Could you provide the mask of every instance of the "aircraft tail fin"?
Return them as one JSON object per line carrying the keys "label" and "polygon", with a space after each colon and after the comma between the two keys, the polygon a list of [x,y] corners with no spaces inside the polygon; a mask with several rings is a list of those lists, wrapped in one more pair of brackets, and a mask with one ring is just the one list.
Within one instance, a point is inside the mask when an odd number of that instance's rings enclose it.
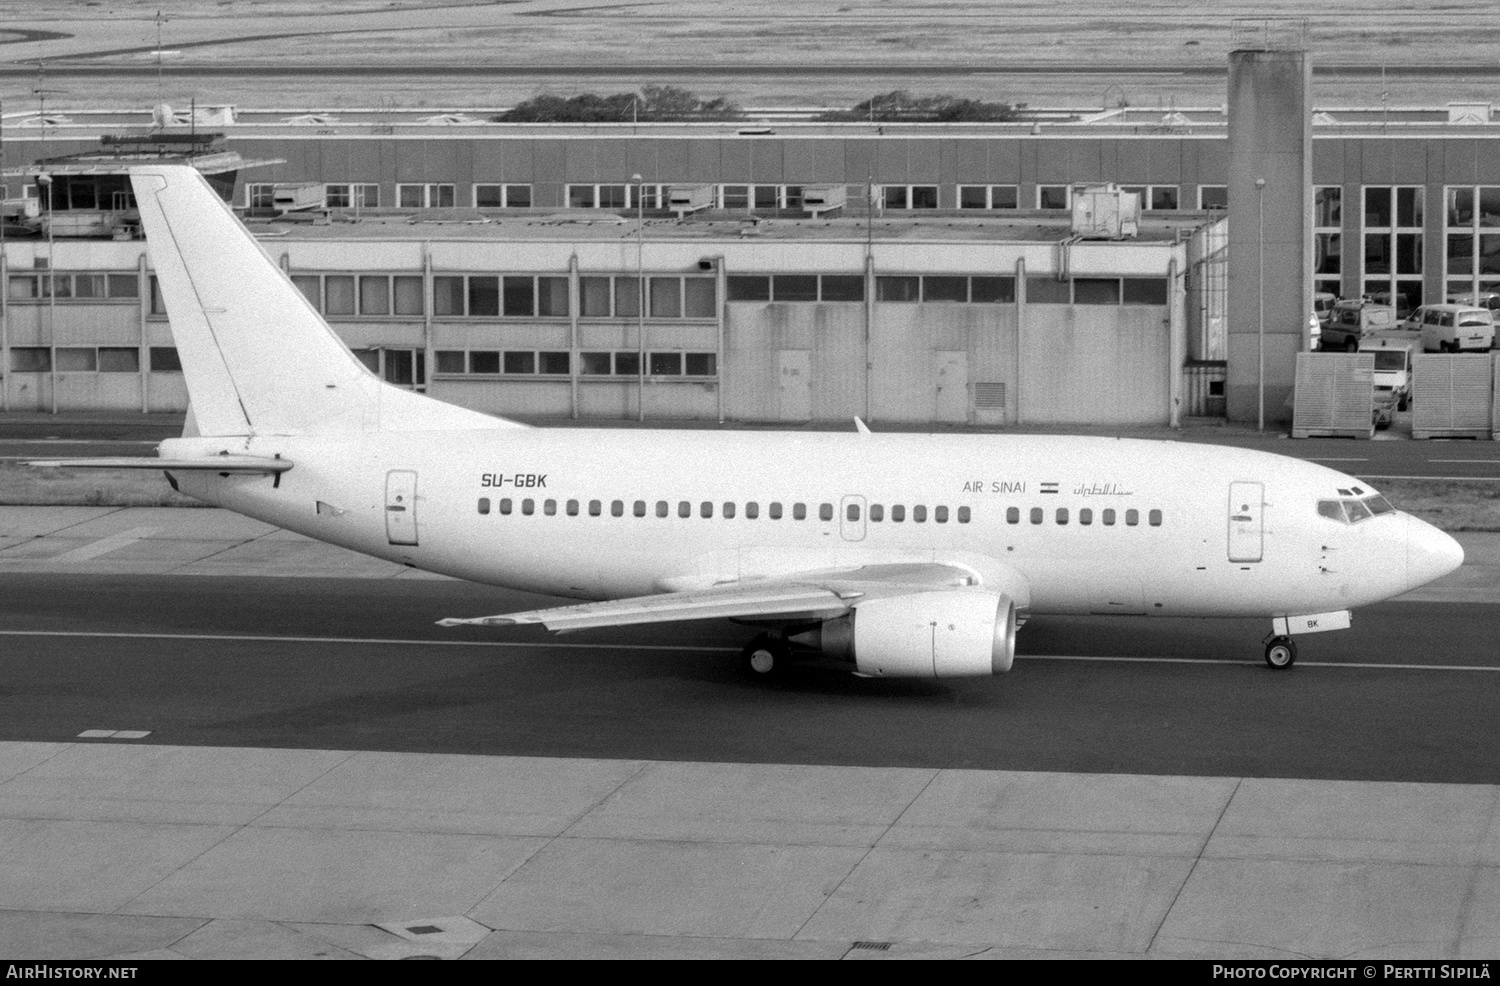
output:
{"label": "aircraft tail fin", "polygon": [[213,436],[514,428],[525,426],[451,405],[384,383],[364,367],[195,169],[181,164],[131,168],[131,179],[158,284],[167,309],[189,393],[192,419],[199,434]]}

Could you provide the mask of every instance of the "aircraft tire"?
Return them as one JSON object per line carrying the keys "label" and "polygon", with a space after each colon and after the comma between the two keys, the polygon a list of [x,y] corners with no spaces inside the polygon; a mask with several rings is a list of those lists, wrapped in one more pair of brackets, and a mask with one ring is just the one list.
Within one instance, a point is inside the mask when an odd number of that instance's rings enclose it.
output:
{"label": "aircraft tire", "polygon": [[742,666],[751,677],[768,678],[780,674],[788,664],[789,655],[786,645],[778,639],[768,634],[762,634],[750,642],[742,651]]}
{"label": "aircraft tire", "polygon": [[1277,636],[1267,642],[1265,650],[1265,661],[1268,667],[1274,670],[1284,670],[1290,668],[1295,663],[1297,652],[1295,643],[1290,636]]}

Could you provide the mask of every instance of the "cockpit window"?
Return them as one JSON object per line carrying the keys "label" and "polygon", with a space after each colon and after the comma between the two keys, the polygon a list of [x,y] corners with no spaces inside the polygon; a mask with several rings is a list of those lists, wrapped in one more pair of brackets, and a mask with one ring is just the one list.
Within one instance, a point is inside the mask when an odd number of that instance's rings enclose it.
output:
{"label": "cockpit window", "polygon": [[1376,494],[1361,499],[1319,500],[1317,506],[1319,516],[1346,524],[1355,524],[1380,514],[1394,512],[1394,508],[1382,495]]}

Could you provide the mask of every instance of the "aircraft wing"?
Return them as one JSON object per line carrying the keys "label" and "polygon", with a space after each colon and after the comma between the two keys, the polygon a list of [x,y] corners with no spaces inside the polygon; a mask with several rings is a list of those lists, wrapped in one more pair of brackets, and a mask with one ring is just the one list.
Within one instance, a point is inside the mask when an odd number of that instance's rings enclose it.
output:
{"label": "aircraft wing", "polygon": [[448,627],[463,625],[496,626],[539,624],[558,632],[601,627],[714,618],[748,618],[820,621],[842,616],[863,599],[974,584],[974,575],[965,568],[938,563],[912,563],[868,566],[738,582],[697,589],[474,618],[447,618],[437,622]]}
{"label": "aircraft wing", "polygon": [[206,471],[226,473],[272,474],[285,472],[293,468],[293,463],[287,459],[244,455],[215,455],[192,458],[128,457],[60,459],[28,461],[26,465],[55,468],[129,469],[144,469],[166,471]]}

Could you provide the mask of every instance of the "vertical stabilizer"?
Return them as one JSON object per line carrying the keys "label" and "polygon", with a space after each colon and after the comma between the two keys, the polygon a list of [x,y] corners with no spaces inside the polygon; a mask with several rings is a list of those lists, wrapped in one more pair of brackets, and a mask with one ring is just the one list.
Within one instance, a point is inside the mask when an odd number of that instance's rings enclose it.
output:
{"label": "vertical stabilizer", "polygon": [[132,183],[159,288],[170,319],[198,431],[204,435],[248,435],[503,428],[519,425],[447,404],[384,383],[362,365],[198,173],[189,166],[132,167]]}

